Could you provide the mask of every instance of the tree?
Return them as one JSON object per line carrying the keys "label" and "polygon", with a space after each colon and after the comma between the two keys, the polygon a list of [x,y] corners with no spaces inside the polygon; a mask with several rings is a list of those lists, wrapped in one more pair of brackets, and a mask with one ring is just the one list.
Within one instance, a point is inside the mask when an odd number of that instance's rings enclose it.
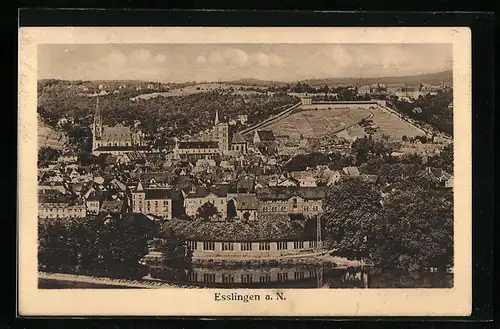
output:
{"label": "tree", "polygon": [[235,204],[234,200],[229,200],[227,203],[227,214],[228,218],[233,218],[237,216],[237,213]]}
{"label": "tree", "polygon": [[49,147],[44,146],[39,149],[38,154],[38,161],[39,165],[48,162],[57,160],[60,155],[61,155],[61,151],[60,150]]}
{"label": "tree", "polygon": [[387,144],[387,142],[380,140],[378,140],[371,138],[364,137],[356,139],[351,146],[351,149],[355,155],[358,165],[366,162],[373,157],[377,157],[388,158],[392,152],[390,147]]}
{"label": "tree", "polygon": [[429,165],[434,167],[441,168],[448,172],[448,173],[453,174],[454,170],[454,156],[453,154],[454,150],[453,143],[447,145],[443,148],[439,154],[429,158]]}
{"label": "tree", "polygon": [[379,267],[401,268],[408,270],[418,270],[431,267],[445,269],[453,265],[453,195],[452,191],[427,189],[417,185],[408,185],[403,189],[398,189],[391,193],[384,201],[383,217],[384,221],[383,229],[379,230],[378,247],[373,249],[372,259]]}
{"label": "tree", "polygon": [[206,202],[198,208],[197,213],[197,217],[202,218],[205,220],[209,220],[209,219],[219,215],[219,211],[218,210],[213,203],[209,202]]}
{"label": "tree", "polygon": [[373,185],[365,183],[357,179],[344,180],[339,184],[329,189],[324,201],[324,212],[321,216],[321,220],[325,222],[325,228],[328,238],[333,242],[332,246],[336,248],[339,254],[352,259],[363,259],[369,257],[370,250],[376,243],[376,237],[375,233],[380,224],[381,198],[381,194]]}

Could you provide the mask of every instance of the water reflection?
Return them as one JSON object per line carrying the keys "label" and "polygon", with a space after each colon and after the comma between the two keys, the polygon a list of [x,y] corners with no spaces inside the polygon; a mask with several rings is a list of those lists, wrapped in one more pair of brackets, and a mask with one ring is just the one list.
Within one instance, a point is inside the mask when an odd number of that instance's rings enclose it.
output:
{"label": "water reflection", "polygon": [[349,268],[345,269],[308,266],[268,267],[248,268],[210,266],[210,267],[191,266],[184,268],[152,268],[148,278],[171,282],[186,283],[198,286],[210,288],[266,288],[270,287],[281,288],[451,288],[453,284],[453,278],[451,274],[443,273],[410,274],[402,271],[384,271],[368,268]]}

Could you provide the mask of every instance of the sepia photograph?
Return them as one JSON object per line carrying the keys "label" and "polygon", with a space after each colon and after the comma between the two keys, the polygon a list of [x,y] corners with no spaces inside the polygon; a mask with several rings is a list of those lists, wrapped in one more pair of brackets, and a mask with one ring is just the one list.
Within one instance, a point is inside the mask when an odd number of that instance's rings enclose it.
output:
{"label": "sepia photograph", "polygon": [[[30,176],[29,198],[34,202],[24,223],[29,226],[30,251],[35,265],[30,280],[39,293],[62,292],[69,296],[80,291],[104,294],[125,289],[140,293],[146,289],[168,292],[210,293],[200,303],[263,304],[269,300],[285,302],[293,296],[287,292],[369,292],[374,301],[378,293],[425,291],[427,297],[438,291],[448,295],[457,289],[456,271],[464,268],[464,258],[457,260],[457,202],[467,207],[468,183],[455,183],[459,160],[469,172],[470,159],[457,159],[457,143],[470,148],[463,140],[456,142],[457,130],[465,140],[470,132],[457,128],[457,108],[463,111],[462,118],[470,116],[467,99],[457,106],[457,83],[468,88],[467,68],[457,65],[453,38],[416,42],[410,39],[369,38],[368,28],[358,31],[366,37],[321,42],[279,39],[277,32],[268,31],[278,39],[266,42],[249,33],[220,42],[186,37],[182,42],[154,40],[113,42],[114,33],[104,42],[82,37],[107,34],[105,27],[88,34],[62,30],[60,40],[37,41],[30,56],[36,65],[30,67],[29,105],[29,123],[37,133],[29,137],[31,169],[19,172]],[[462,230],[469,228],[468,208],[463,208]],[[37,36],[58,35],[60,28],[53,29]],[[461,235],[467,249],[470,232]]]}

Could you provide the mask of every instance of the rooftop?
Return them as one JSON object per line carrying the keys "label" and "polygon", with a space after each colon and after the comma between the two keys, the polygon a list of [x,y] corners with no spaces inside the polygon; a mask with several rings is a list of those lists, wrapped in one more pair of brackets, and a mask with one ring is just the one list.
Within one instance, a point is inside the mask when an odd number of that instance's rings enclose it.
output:
{"label": "rooftop", "polygon": [[190,141],[188,142],[179,142],[178,145],[179,149],[199,149],[214,148],[218,148],[218,142],[214,141]]}
{"label": "rooftop", "polygon": [[246,222],[234,221],[224,221],[220,222],[214,221],[196,221],[175,219],[164,223],[163,226],[164,231],[171,231],[176,235],[188,240],[205,241],[275,241],[286,240],[315,239],[314,232],[305,229],[304,223],[300,221],[291,221],[287,215],[273,215],[273,218],[267,218],[257,221]]}
{"label": "rooftop", "polygon": [[287,187],[279,186],[276,187],[264,187],[257,190],[257,198],[260,200],[287,200],[292,197],[296,196],[300,197],[304,199],[315,200],[324,199],[326,190],[322,187],[307,187],[285,186]]}

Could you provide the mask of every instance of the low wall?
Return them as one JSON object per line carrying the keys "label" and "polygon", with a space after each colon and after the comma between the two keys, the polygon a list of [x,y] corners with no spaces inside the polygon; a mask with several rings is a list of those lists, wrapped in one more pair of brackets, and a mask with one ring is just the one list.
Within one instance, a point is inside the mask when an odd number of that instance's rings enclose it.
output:
{"label": "low wall", "polygon": [[294,110],[303,104],[300,102],[295,104],[276,115],[252,126],[241,131],[240,132],[241,135],[246,135],[250,133],[253,133],[256,129],[261,128],[263,128],[268,125],[271,124],[289,114]]}

